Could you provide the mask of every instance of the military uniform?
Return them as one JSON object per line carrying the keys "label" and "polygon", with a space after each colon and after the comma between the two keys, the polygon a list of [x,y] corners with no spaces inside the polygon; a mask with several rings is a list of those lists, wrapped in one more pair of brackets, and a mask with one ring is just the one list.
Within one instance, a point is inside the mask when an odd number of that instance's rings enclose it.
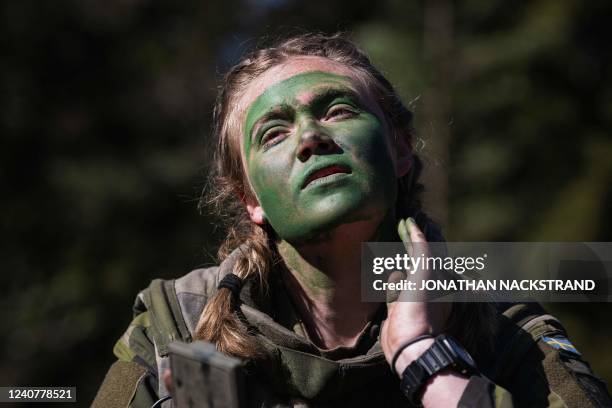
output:
{"label": "military uniform", "polygon": [[[271,289],[266,296],[252,296],[255,292],[247,280],[240,294],[241,302],[240,311],[265,350],[266,357],[248,365],[249,405],[261,407],[290,407],[297,406],[405,407],[409,404],[399,390],[399,378],[390,370],[378,341],[380,326],[387,308],[382,306],[375,319],[365,327],[355,347],[339,347],[329,350],[320,349],[311,342],[279,281],[271,278]],[[588,407],[612,406],[612,401],[602,380],[598,378],[569,342],[561,324],[535,303],[499,305],[499,326],[494,352],[475,361],[483,375],[471,377],[458,405],[462,407]],[[177,340],[190,342],[205,304],[216,292],[220,279],[233,270],[236,252],[219,266],[196,270],[176,280],[156,280],[146,289],[138,294],[134,307],[134,319],[114,348],[118,360],[110,368],[94,402],[93,407],[148,407],[168,393],[159,376],[168,365],[168,343]],[[170,401],[162,406],[171,407]]]}

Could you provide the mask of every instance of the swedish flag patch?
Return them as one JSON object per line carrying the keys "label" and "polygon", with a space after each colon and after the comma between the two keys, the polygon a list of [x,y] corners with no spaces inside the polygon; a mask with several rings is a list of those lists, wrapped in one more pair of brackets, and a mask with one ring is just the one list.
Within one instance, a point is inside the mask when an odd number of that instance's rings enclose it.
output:
{"label": "swedish flag patch", "polygon": [[560,336],[548,337],[550,336],[542,336],[541,339],[549,345],[556,349],[563,350],[579,355],[581,354],[566,337]]}

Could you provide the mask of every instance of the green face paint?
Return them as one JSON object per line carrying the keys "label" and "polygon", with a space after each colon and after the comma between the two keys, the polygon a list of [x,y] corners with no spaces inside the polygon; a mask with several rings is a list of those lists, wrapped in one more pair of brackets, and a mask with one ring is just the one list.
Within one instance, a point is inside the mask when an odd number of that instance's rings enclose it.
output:
{"label": "green face paint", "polygon": [[370,218],[374,215],[386,214],[394,209],[397,192],[397,184],[389,139],[385,125],[373,112],[364,95],[358,93],[352,78],[318,71],[299,74],[271,85],[248,107],[245,121],[243,150],[248,176],[256,196],[273,228],[283,240],[295,244],[308,241],[342,224]]}

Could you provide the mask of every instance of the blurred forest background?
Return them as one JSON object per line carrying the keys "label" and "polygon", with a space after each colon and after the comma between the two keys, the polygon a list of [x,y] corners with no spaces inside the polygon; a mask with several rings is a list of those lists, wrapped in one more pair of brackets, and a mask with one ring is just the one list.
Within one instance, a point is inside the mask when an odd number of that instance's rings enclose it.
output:
{"label": "blurred forest background", "polygon": [[[4,51],[0,66],[1,184],[0,224],[4,235],[0,249],[1,284],[0,313],[0,385],[77,385],[79,405],[88,406],[113,359],[112,346],[128,325],[134,296],[155,277],[176,278],[193,268],[212,263],[219,238],[215,216],[199,216],[196,205],[205,177],[212,104],[219,75],[264,36],[271,38],[304,30],[349,31],[400,91],[415,113],[420,152],[426,157],[429,209],[444,226],[449,241],[612,241],[612,69],[612,1],[540,0],[525,2],[499,0],[370,1],[222,0],[168,2],[148,0],[62,0],[50,2],[26,0],[1,2],[0,36]],[[569,329],[573,341],[602,376],[612,382],[612,304],[549,304]]]}

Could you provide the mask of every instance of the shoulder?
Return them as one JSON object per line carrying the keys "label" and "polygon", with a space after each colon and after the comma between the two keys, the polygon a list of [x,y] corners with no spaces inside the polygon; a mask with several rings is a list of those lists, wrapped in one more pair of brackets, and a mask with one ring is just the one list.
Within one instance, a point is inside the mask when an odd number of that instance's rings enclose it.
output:
{"label": "shoulder", "polygon": [[194,328],[207,301],[215,293],[219,278],[219,267],[214,266],[194,270],[179,278],[170,280],[156,279],[151,282],[148,287],[142,290],[137,294],[133,307],[133,319],[123,335],[116,344],[114,350],[115,355],[121,360],[128,361],[136,361],[154,370],[160,357],[165,357],[168,352],[167,348],[169,343],[176,340],[191,341]]}
{"label": "shoulder", "polygon": [[175,314],[179,314],[184,322],[190,338],[193,335],[200,316],[208,300],[217,292],[217,288],[221,277],[225,274],[222,268],[216,266],[202,269],[197,269],[175,280],[169,297],[176,298]]}
{"label": "shoulder", "polygon": [[520,405],[541,406],[555,405],[552,402],[563,403],[569,406],[600,406],[610,401],[605,384],[592,370],[581,354],[569,340],[569,335],[559,320],[548,313],[537,303],[520,303],[504,307],[500,312],[501,323],[496,346],[496,363],[492,375],[495,381],[511,392],[516,403]]}
{"label": "shoulder", "polygon": [[124,343],[133,344],[132,337],[136,336],[143,340],[143,335],[149,341],[154,343],[157,353],[162,357],[167,354],[167,345],[174,340],[190,341],[200,315],[206,303],[216,292],[220,271],[220,267],[214,266],[194,270],[179,278],[170,280],[156,279],[151,282],[148,287],[139,292],[134,302],[133,311],[134,315],[131,323],[122,339]]}
{"label": "shoulder", "polygon": [[[207,301],[215,292],[219,278],[220,268],[215,266],[195,270],[177,279],[155,279],[144,289],[137,294],[133,307],[133,319],[125,332],[116,343],[113,351],[120,363],[131,363],[131,367],[141,367],[147,374],[140,377],[128,387],[137,396],[144,398],[148,401],[149,393],[141,390],[153,389],[158,397],[167,394],[162,382],[158,381],[159,375],[168,365],[168,345],[174,341],[191,341],[194,328]],[[124,375],[111,375],[111,380],[116,377],[120,383],[127,380]]]}
{"label": "shoulder", "polygon": [[194,270],[179,278],[170,280],[156,279],[152,281],[148,287],[138,293],[133,306],[133,320],[123,336],[117,343],[114,352],[120,360],[131,361],[140,356],[150,365],[156,361],[159,365],[160,359],[168,356],[168,343],[178,340],[187,342],[191,341],[197,323],[206,303],[216,293],[219,280],[227,274],[233,271],[235,263],[242,253],[242,248],[238,247],[218,266],[213,266]]}
{"label": "shoulder", "polygon": [[156,279],[151,282],[148,287],[139,292],[133,306],[133,319],[124,334],[117,342],[113,351],[118,359],[108,372],[94,402],[94,406],[114,406],[151,407],[159,398],[168,394],[163,381],[159,381],[159,374],[169,367],[168,346],[173,341],[190,342],[199,319],[205,305],[216,292],[220,279],[228,273],[232,272],[236,261],[241,255],[241,249],[238,248],[218,266],[196,269],[179,278],[170,280]]}
{"label": "shoulder", "polygon": [[168,367],[168,345],[173,341],[191,341],[194,328],[207,301],[216,291],[221,268],[215,267],[197,269],[177,279],[166,280],[155,279],[148,286],[137,294],[133,307],[133,319],[124,334],[116,343],[113,351],[118,359],[109,370],[94,402],[94,406],[151,406],[159,397],[167,394],[163,382],[159,382],[159,373]]}

